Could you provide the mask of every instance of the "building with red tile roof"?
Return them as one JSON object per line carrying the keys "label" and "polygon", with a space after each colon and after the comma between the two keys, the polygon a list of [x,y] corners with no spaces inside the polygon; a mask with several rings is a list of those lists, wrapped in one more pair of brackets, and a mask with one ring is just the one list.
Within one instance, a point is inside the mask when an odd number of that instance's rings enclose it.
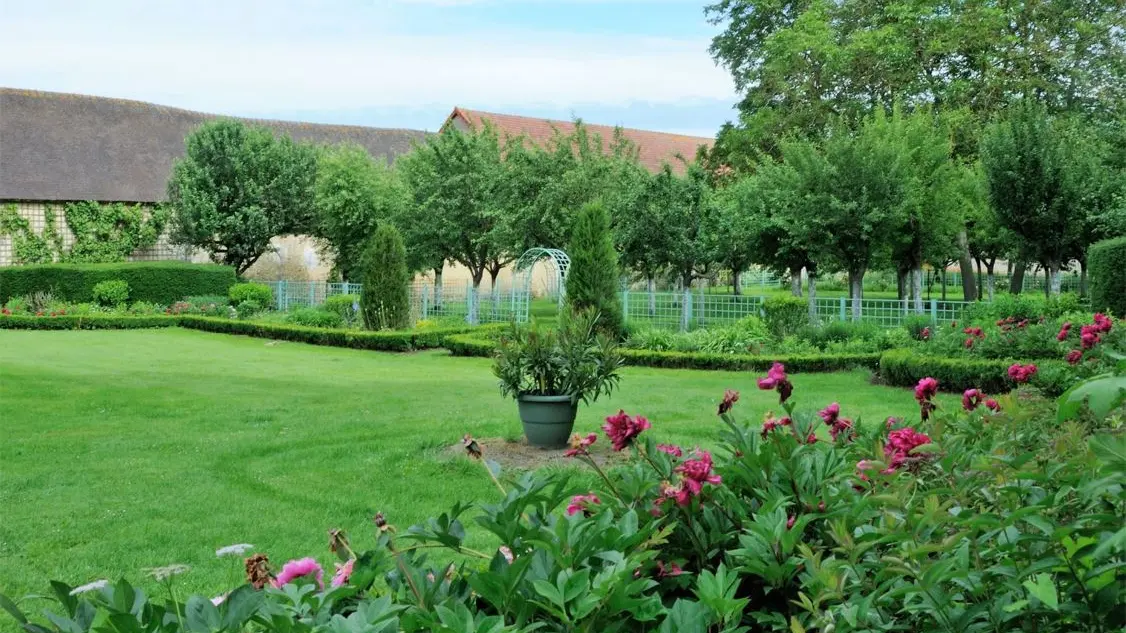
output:
{"label": "building with red tile roof", "polygon": [[[575,130],[575,122],[486,112],[456,107],[443,124],[442,129],[452,125],[461,130],[476,129],[487,120],[496,128],[501,137],[525,135],[531,141],[538,144],[548,143],[557,131],[565,136]],[[700,146],[711,147],[715,139],[627,128],[619,128],[625,138],[632,142],[638,149],[640,163],[652,172],[659,171],[666,162],[677,172],[682,172],[684,168],[678,155],[691,162]],[[599,135],[608,151],[616,128],[612,126],[584,123],[590,133]]]}

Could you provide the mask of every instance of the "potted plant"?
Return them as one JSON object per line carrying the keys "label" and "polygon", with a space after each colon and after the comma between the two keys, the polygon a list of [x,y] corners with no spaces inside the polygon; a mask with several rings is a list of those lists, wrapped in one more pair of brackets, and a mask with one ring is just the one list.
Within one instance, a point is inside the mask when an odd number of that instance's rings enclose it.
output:
{"label": "potted plant", "polygon": [[574,315],[562,314],[558,329],[524,328],[515,325],[500,341],[494,359],[494,373],[499,378],[501,393],[516,399],[525,435],[531,445],[543,448],[560,448],[565,447],[572,432],[579,401],[590,403],[617,386],[622,359],[616,341],[596,331],[597,312],[582,312]]}

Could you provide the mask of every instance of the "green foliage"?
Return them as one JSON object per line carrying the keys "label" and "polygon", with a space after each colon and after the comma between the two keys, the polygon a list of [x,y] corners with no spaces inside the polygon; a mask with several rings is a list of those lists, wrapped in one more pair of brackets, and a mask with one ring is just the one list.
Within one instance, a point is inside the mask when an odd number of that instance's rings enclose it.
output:
{"label": "green foliage", "polygon": [[583,207],[575,222],[568,252],[571,262],[566,282],[566,298],[569,309],[576,312],[591,311],[597,315],[597,328],[616,338],[620,338],[624,326],[619,288],[619,275],[616,252],[612,240],[609,214],[601,203],[590,203]]}
{"label": "green foliage", "polygon": [[68,330],[81,329],[85,330],[106,329],[138,329],[172,327],[178,325],[177,318],[161,314],[139,316],[129,315],[92,313],[94,314],[68,314],[51,317],[47,316],[39,317],[24,314],[20,315],[0,316],[0,329],[39,330]]}
{"label": "green foliage", "polygon": [[168,187],[168,198],[172,211],[172,242],[206,250],[214,262],[231,265],[240,276],[270,249],[270,239],[283,234],[308,234],[311,229],[317,156],[311,147],[296,144],[288,137],[277,138],[269,128],[247,125],[239,121],[219,119],[205,123],[185,138],[186,154],[174,164]]}
{"label": "green foliage", "polygon": [[766,299],[763,303],[764,320],[768,329],[775,338],[780,339],[795,333],[809,323],[806,302],[798,298],[787,296],[774,296]]}
{"label": "green foliage", "polygon": [[509,333],[500,339],[494,354],[493,372],[500,381],[501,394],[515,398],[524,395],[555,396],[571,396],[574,401],[594,402],[603,394],[609,395],[618,384],[620,377],[618,372],[622,363],[621,353],[614,339],[597,330],[597,314],[588,311],[562,314],[557,331],[537,327],[523,328],[513,324]]}
{"label": "green foliage", "polygon": [[229,304],[237,306],[245,301],[255,301],[261,306],[267,307],[273,305],[273,297],[271,289],[268,285],[259,283],[238,283],[231,286],[228,291]]}
{"label": "green foliage", "polygon": [[179,326],[206,331],[345,348],[386,351],[408,351],[441,347],[447,336],[469,332],[488,331],[485,326],[402,331],[369,331],[350,329],[335,329],[313,328],[295,325],[213,318],[192,315],[179,317]]}
{"label": "green foliage", "polygon": [[112,264],[53,264],[20,266],[0,268],[0,302],[5,302],[13,297],[27,295],[37,291],[50,291],[60,299],[73,302],[87,302],[93,300],[93,287],[101,281],[122,280],[128,283],[130,299],[168,305],[189,295],[212,294],[224,294],[235,281],[234,270],[224,266],[190,264],[178,262],[135,262]]}
{"label": "green foliage", "polygon": [[344,326],[345,322],[337,313],[315,308],[301,308],[285,314],[285,322],[307,327],[330,328],[340,328]]}
{"label": "green foliage", "polygon": [[352,325],[359,319],[358,308],[360,300],[360,296],[355,294],[340,294],[328,296],[322,306],[323,309],[338,316],[342,322],[348,325]]}
{"label": "green foliage", "polygon": [[92,290],[92,297],[94,301],[104,306],[116,306],[124,304],[128,300],[130,289],[128,283],[123,280],[109,280],[96,283]]}
{"label": "green foliage", "polygon": [[0,235],[10,236],[12,243],[12,261],[17,264],[40,264],[51,263],[63,253],[62,237],[56,226],[56,216],[54,208],[49,205],[44,208],[45,225],[42,234],[38,234],[32,229],[28,220],[19,214],[17,204],[6,204],[0,207]]}
{"label": "green foliage", "polygon": [[235,306],[237,318],[245,320],[252,318],[267,309],[263,304],[256,300],[252,299],[247,299],[237,303]]}
{"label": "green foliage", "polygon": [[701,352],[727,354],[755,354],[762,353],[771,336],[764,322],[754,315],[742,319],[728,327],[699,329],[683,333],[656,328],[639,328],[631,331],[625,344],[628,348],[658,351]]}
{"label": "green foliage", "polygon": [[377,230],[368,247],[365,260],[365,268],[360,305],[365,327],[374,330],[407,328],[410,321],[409,288],[410,276],[407,266],[405,247],[400,233],[393,225],[383,224]]}
{"label": "green foliage", "polygon": [[1000,294],[991,302],[978,302],[973,305],[966,316],[974,322],[991,322],[1004,319],[1012,319],[1016,321],[1026,320],[1035,321],[1042,317],[1056,319],[1068,314],[1082,311],[1079,296],[1073,293],[1064,293],[1058,296],[1048,297],[1033,293],[1024,293],[1015,295],[1007,294]]}
{"label": "green foliage", "polygon": [[318,154],[315,187],[315,206],[316,214],[314,235],[322,239],[333,259],[335,269],[344,280],[359,280],[362,275],[362,257],[380,222],[390,222],[402,216],[408,202],[409,193],[397,174],[381,160],[375,160],[364,148],[357,145],[341,145],[322,148]]}
{"label": "green foliage", "polygon": [[47,206],[44,211],[44,228],[42,234],[35,234],[26,218],[20,217],[14,204],[0,208],[0,235],[11,235],[13,242],[13,258],[16,263],[32,264],[57,262],[76,263],[107,263],[124,262],[134,252],[154,246],[167,225],[168,211],[160,205],[150,209],[139,205],[86,201],[67,203],[64,207],[65,222],[75,240],[68,250],[63,244],[62,235],[56,225],[56,215],[53,207]]}
{"label": "green foliage", "polygon": [[1090,278],[1091,307],[1097,311],[1107,311],[1121,318],[1126,318],[1126,236],[1097,242],[1088,249],[1088,267]]}
{"label": "green foliage", "polygon": [[[935,377],[939,382],[940,389],[958,392],[975,388],[994,394],[1005,393],[1015,386],[1008,374],[1008,369],[1014,363],[1012,359],[999,360],[962,357],[948,357],[925,354],[905,349],[885,351],[879,358],[879,374],[886,384],[903,387],[913,387],[924,377]],[[1038,363],[1039,370],[1031,382],[1050,396],[1060,395],[1074,380],[1074,376],[1060,360]]]}

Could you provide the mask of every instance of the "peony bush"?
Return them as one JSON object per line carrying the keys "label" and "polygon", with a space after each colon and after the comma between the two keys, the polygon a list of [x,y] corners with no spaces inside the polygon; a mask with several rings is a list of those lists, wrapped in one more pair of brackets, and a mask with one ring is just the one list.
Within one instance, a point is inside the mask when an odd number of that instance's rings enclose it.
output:
{"label": "peony bush", "polygon": [[[607,418],[603,434],[576,434],[566,455],[595,473],[592,480],[557,471],[505,478],[480,444],[466,436],[466,452],[498,486],[498,498],[477,505],[458,503],[448,512],[403,530],[378,513],[369,533],[354,541],[337,529],[328,533],[334,566],[310,556],[282,563],[245,544],[220,549],[218,555],[245,556],[246,584],[180,600],[174,590],[174,573],[164,569],[167,596],[147,596],[124,580],[76,587],[53,582],[54,604],[42,615],[27,615],[33,602],[0,598],[0,603],[28,633],[106,631],[187,632],[220,631],[323,632],[436,631],[480,632],[537,631],[679,632],[794,631],[1117,631],[1126,625],[1126,448],[1120,412],[1083,410],[1059,420],[1052,404],[1025,390],[1005,396],[967,389],[958,409],[945,410],[935,402],[939,381],[926,377],[914,389],[919,410],[868,424],[836,402],[804,407],[780,363],[756,384],[778,394],[778,407],[762,420],[740,421],[737,391],[725,391],[713,419],[718,440],[709,448],[663,444],[660,421],[622,411]],[[591,452],[606,444],[630,458],[612,469],[600,465]],[[495,546],[482,552],[465,545],[470,524],[490,534]]]}

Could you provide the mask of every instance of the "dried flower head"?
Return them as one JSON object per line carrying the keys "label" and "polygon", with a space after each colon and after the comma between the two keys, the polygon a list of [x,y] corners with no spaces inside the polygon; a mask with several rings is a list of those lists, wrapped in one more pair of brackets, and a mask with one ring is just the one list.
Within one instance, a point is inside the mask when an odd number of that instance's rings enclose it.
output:
{"label": "dried flower head", "polygon": [[467,455],[473,459],[480,459],[483,454],[482,448],[470,434],[465,434],[462,439],[462,443]]}
{"label": "dried flower head", "polygon": [[331,529],[328,533],[330,538],[329,543],[329,549],[334,554],[341,550],[347,551],[351,551],[348,539],[346,533],[340,529]]}
{"label": "dried flower head", "polygon": [[245,559],[245,566],[247,582],[252,585],[255,589],[261,589],[272,581],[272,577],[268,555],[257,553]]}

